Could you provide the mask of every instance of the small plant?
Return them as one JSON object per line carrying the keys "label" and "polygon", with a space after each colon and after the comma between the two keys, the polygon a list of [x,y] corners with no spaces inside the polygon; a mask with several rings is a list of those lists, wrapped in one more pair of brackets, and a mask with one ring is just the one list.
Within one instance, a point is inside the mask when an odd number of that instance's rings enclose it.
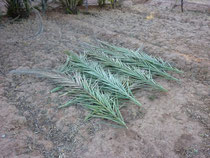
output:
{"label": "small plant", "polygon": [[115,0],[108,0],[110,3],[112,8],[115,8],[117,1]]}
{"label": "small plant", "polygon": [[61,4],[63,5],[66,10],[67,13],[70,14],[78,14],[78,7],[77,7],[80,1],[81,0],[60,0]]}
{"label": "small plant", "polygon": [[84,2],[84,0],[79,0],[77,7],[78,6],[82,6]]}
{"label": "small plant", "polygon": [[149,98],[148,99],[152,101],[153,101],[158,98],[156,95],[151,95],[147,97]]}
{"label": "small plant", "polygon": [[6,1],[7,15],[10,17],[15,18],[19,17],[17,18],[25,18],[29,17],[29,15],[31,10],[29,2],[29,0],[6,0],[5,3]]}
{"label": "small plant", "polygon": [[48,0],[41,0],[42,11],[45,12],[46,12],[47,8],[47,4]]}
{"label": "small plant", "polygon": [[98,4],[100,8],[101,6],[101,8],[105,6],[106,2],[106,0],[98,0]]}

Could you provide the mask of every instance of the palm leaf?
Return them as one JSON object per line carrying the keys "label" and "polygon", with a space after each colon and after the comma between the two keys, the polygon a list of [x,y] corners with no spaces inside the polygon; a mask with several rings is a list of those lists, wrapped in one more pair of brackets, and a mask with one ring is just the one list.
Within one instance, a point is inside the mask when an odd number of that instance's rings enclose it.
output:
{"label": "palm leaf", "polygon": [[95,46],[88,44],[87,43],[85,47],[87,51],[97,51],[100,53],[102,52],[113,57],[121,60],[122,62],[127,64],[128,65],[142,69],[142,70],[151,71],[152,75],[165,77],[165,78],[178,81],[179,80],[175,78],[167,73],[166,71],[173,71],[178,73],[182,73],[182,71],[178,70],[178,69],[171,66],[170,63],[164,61],[160,58],[156,58],[148,55],[141,50],[143,49],[139,49],[136,51],[130,50],[126,48],[114,46],[109,44],[105,42],[99,41],[99,46]]}
{"label": "palm leaf", "polygon": [[14,71],[11,71],[11,73],[16,74],[30,74],[35,75],[38,77],[42,77],[47,78],[53,81],[59,87],[65,87],[67,92],[65,95],[71,95],[72,99],[65,104],[59,107],[66,107],[68,106],[76,103],[81,105],[90,111],[88,118],[100,118],[115,122],[116,123],[122,126],[126,126],[126,125],[120,112],[120,108],[116,98],[114,98],[109,94],[102,92],[96,82],[93,83],[91,80],[87,80],[84,76],[82,76],[78,73],[74,74],[73,76],[58,72],[54,71],[31,70],[30,70],[18,70]]}
{"label": "palm leaf", "polygon": [[91,51],[87,53],[89,54],[88,55],[102,62],[106,67],[110,68],[110,69],[112,72],[120,74],[125,76],[126,75],[137,81],[134,82],[137,82],[140,87],[143,87],[148,86],[152,88],[157,89],[164,91],[168,91],[162,87],[162,86],[158,84],[154,81],[150,72],[151,71],[143,71],[138,69],[138,68],[130,66],[124,63],[120,60],[115,58],[111,58],[102,52],[103,53],[98,53],[95,51]]}
{"label": "palm leaf", "polygon": [[69,73],[75,70],[83,74],[88,78],[91,78],[95,80],[96,81],[98,81],[99,85],[103,91],[109,92],[114,95],[116,95],[117,98],[121,98],[128,99],[134,102],[135,104],[140,105],[141,105],[138,100],[136,100],[131,91],[129,87],[129,83],[125,82],[124,85],[122,82],[118,77],[114,76],[113,75],[110,71],[106,72],[98,63],[94,62],[89,62],[87,61],[85,56],[79,56],[75,54],[70,52],[66,52],[69,56],[69,64],[62,69],[64,70],[63,72]]}

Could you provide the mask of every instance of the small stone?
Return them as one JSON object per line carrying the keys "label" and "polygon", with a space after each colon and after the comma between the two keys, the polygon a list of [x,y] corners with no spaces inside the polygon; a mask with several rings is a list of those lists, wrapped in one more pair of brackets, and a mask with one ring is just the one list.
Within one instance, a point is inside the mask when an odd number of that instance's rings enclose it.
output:
{"label": "small stone", "polygon": [[7,136],[4,134],[0,136],[3,138],[5,138]]}

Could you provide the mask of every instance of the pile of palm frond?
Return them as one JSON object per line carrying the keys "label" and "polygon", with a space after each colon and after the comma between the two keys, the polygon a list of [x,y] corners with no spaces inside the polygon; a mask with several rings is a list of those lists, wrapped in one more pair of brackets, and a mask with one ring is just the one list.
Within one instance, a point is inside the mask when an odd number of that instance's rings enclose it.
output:
{"label": "pile of palm frond", "polygon": [[73,53],[69,52],[67,52],[68,56],[69,56],[68,61],[63,68],[62,71],[66,73],[77,71],[85,75],[87,78],[92,79],[95,81],[98,81],[101,88],[104,92],[108,92],[116,96],[118,97],[116,98],[121,98],[128,99],[132,101],[138,105],[141,105],[135,98],[132,93],[129,87],[129,83],[125,81],[123,82],[118,78],[120,77],[114,76],[108,69],[107,73],[97,62],[89,62],[87,61],[85,56],[79,56]]}
{"label": "pile of palm frond", "polygon": [[152,75],[150,69],[149,71],[145,71],[140,69],[133,66],[129,66],[128,64],[124,63],[120,60],[115,57],[111,57],[101,52],[90,51],[88,54],[89,56],[94,58],[98,60],[106,67],[111,71],[114,73],[120,74],[120,75],[124,76],[128,76],[132,79],[137,83],[138,83],[139,88],[148,87],[149,87],[163,91],[167,91],[167,90],[153,80]]}
{"label": "pile of palm frond", "polygon": [[76,104],[78,104],[89,110],[89,114],[86,119],[93,117],[105,119],[126,127],[126,125],[120,111],[123,106],[123,100],[129,100],[138,105],[141,105],[137,99],[134,96],[132,92],[134,89],[145,88],[152,88],[158,90],[167,91],[152,78],[155,76],[162,76],[169,79],[178,80],[167,73],[169,71],[182,72],[175,68],[174,68],[168,63],[159,58],[155,58],[144,53],[110,45],[101,41],[100,46],[88,46],[84,55],[79,55],[69,52],[65,52],[68,56],[66,63],[57,71],[29,70],[20,70],[12,71],[12,73],[21,74],[30,74],[51,79],[56,86],[52,91],[53,92],[61,91],[62,95],[69,96],[71,99],[65,104],[60,106],[60,108]]}
{"label": "pile of palm frond", "polygon": [[166,78],[169,79],[178,81],[178,79],[174,78],[174,77],[167,73],[167,71],[170,71],[178,73],[182,73],[182,71],[178,70],[178,69],[171,66],[170,63],[164,61],[160,58],[153,57],[145,53],[144,53],[142,49],[139,49],[135,51],[127,49],[128,48],[119,47],[100,41],[99,40],[100,46],[87,45],[86,49],[88,49],[88,52],[100,54],[99,56],[101,56],[101,53],[104,53],[108,55],[112,58],[115,58],[128,65],[134,67],[150,72],[154,76],[161,76]]}

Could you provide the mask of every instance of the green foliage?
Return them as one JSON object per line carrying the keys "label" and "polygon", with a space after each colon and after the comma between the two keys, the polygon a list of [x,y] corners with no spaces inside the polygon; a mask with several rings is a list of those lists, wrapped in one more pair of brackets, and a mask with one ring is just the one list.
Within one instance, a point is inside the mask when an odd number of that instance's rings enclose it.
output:
{"label": "green foliage", "polygon": [[175,78],[166,72],[166,71],[170,71],[178,73],[182,73],[182,71],[178,70],[178,69],[171,66],[170,63],[164,61],[160,58],[157,58],[149,55],[143,52],[143,50],[141,49],[135,50],[137,51],[130,50],[126,48],[114,46],[104,42],[100,41],[99,40],[100,46],[95,46],[87,45],[90,46],[85,48],[90,50],[88,51],[98,51],[98,53],[104,53],[108,55],[113,58],[117,58],[118,59],[124,63],[130,66],[139,68],[140,69],[146,71],[150,73],[154,76],[161,76],[166,78],[169,79],[178,81],[179,80]]}
{"label": "green foliage", "polygon": [[[98,4],[100,8],[101,6],[101,8],[105,6],[106,4],[106,0],[98,0]],[[117,0],[108,0],[109,3],[110,1],[111,8],[115,8],[117,3]]]}
{"label": "green foliage", "polygon": [[120,112],[120,107],[116,98],[107,93],[102,92],[98,85],[98,83],[87,79],[79,73],[70,74],[53,71],[33,70],[22,70],[18,71],[13,71],[10,73],[21,74],[32,74],[37,76],[47,78],[52,80],[55,85],[56,83],[58,89],[63,86],[63,95],[71,96],[73,98],[70,100],[65,104],[59,107],[66,107],[76,103],[83,106],[85,108],[90,111],[89,115],[86,117],[86,121],[87,120],[94,117],[96,118],[100,118],[115,122],[116,123],[122,126],[123,126],[127,127]]}
{"label": "green foliage", "polygon": [[79,0],[77,7],[78,6],[82,6],[84,1],[85,0]]}
{"label": "green foliage", "polygon": [[25,18],[29,17],[30,11],[31,11],[30,7],[29,0],[6,0],[5,3],[6,1],[7,15],[10,17],[15,18],[19,17],[17,18]]}
{"label": "green foliage", "polygon": [[49,0],[41,0],[42,11],[45,12],[46,12],[47,8],[47,1]]}
{"label": "green foliage", "polygon": [[99,7],[104,7],[106,3],[106,0],[98,0],[98,3]]}
{"label": "green foliage", "polygon": [[[125,104],[122,104],[125,99],[132,101],[137,105],[141,105],[137,99],[133,95],[133,91],[140,88],[148,88],[148,87],[164,91],[166,91],[164,88],[153,80],[153,76],[162,76],[169,79],[178,80],[167,73],[166,71],[176,72],[180,73],[181,71],[173,67],[167,62],[164,61],[160,58],[156,58],[148,55],[140,50],[134,51],[124,48],[114,46],[100,41],[100,46],[95,46],[89,45],[85,53],[88,55],[78,55],[70,52],[66,52],[68,57],[64,65],[58,71],[38,70],[20,70],[12,71],[13,74],[30,74],[50,79],[56,87],[50,92],[61,92],[61,96],[68,96],[70,100],[58,108],[67,107],[76,104],[78,104],[82,106],[90,112],[86,119],[95,118],[99,118],[108,120],[125,127],[126,125],[122,116],[120,110]],[[158,97],[154,95],[148,97],[151,101]],[[90,61],[89,59],[95,59]]]}
{"label": "green foliage", "polygon": [[116,2],[116,0],[108,0],[110,3],[112,8],[115,8]]}
{"label": "green foliage", "polygon": [[81,0],[60,0],[61,3],[66,10],[67,13],[70,14],[78,14],[78,7],[77,7],[80,1]]}
{"label": "green foliage", "polygon": [[153,100],[157,99],[159,98],[155,95],[150,95],[149,97],[148,95],[148,99],[152,101],[155,101]]}
{"label": "green foliage", "polygon": [[98,60],[104,65],[108,68],[114,73],[119,74],[124,76],[128,76],[133,79],[135,80],[136,86],[137,84],[139,88],[146,87],[150,87],[156,89],[158,89],[162,91],[167,91],[162,86],[158,84],[153,80],[152,75],[150,72],[151,71],[143,71],[135,67],[127,65],[120,60],[116,58],[111,58],[102,52],[97,52],[91,51],[87,53],[89,54],[88,55]]}
{"label": "green foliage", "polygon": [[106,92],[109,92],[114,95],[118,98],[128,99],[134,102],[135,104],[140,105],[141,105],[135,98],[132,93],[129,87],[129,83],[128,82],[122,83],[122,81],[117,77],[112,75],[112,74],[110,71],[106,72],[104,70],[98,63],[94,62],[89,62],[87,61],[85,56],[79,56],[75,54],[70,52],[65,52],[69,55],[68,62],[62,70],[64,72],[71,72],[75,71],[75,70],[84,74],[87,78],[91,78],[96,81],[100,83],[99,84],[102,90]]}

